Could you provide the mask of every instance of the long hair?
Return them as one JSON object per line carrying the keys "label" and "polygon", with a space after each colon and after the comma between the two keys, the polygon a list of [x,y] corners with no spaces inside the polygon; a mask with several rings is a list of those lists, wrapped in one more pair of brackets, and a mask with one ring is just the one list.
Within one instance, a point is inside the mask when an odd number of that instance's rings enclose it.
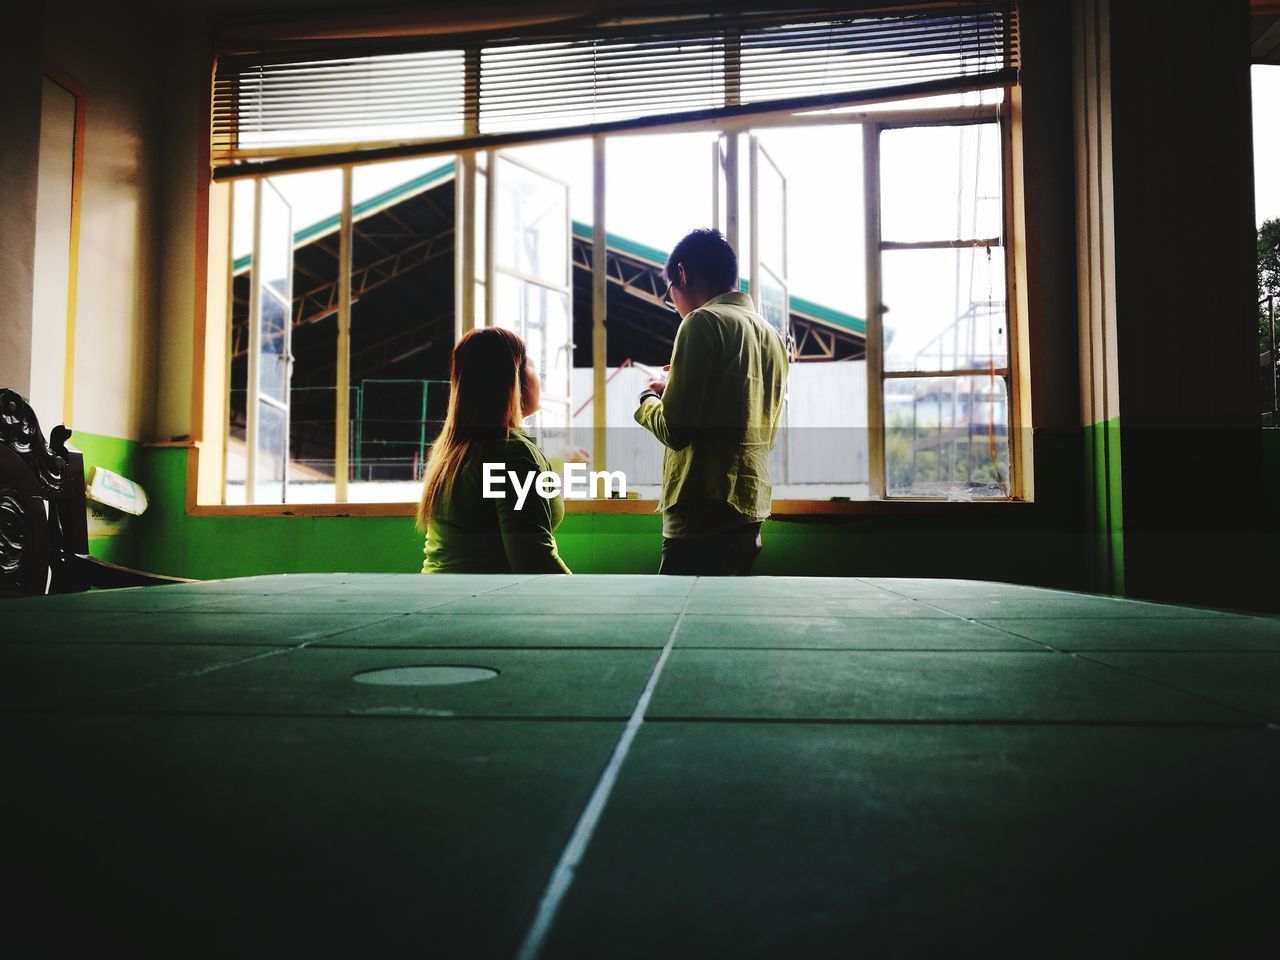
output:
{"label": "long hair", "polygon": [[432,445],[425,469],[422,495],[417,514],[418,529],[424,530],[436,513],[443,498],[448,498],[454,482],[472,452],[485,442],[505,439],[511,429],[518,427],[522,419],[522,391],[527,363],[525,344],[517,334],[501,327],[474,328],[460,338],[452,353],[450,375],[450,393],[446,418],[441,432]]}

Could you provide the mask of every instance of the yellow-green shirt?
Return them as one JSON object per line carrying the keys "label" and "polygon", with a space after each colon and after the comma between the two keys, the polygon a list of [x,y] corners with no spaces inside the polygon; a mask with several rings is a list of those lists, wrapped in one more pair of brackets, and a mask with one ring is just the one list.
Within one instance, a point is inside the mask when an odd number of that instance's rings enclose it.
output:
{"label": "yellow-green shirt", "polygon": [[[521,508],[517,508],[517,493],[506,472],[516,471],[524,484],[526,475],[551,470],[547,458],[529,436],[513,429],[506,440],[475,452],[463,466],[427,529],[422,573],[570,573],[559,556],[553,532],[564,517],[562,497],[544,498],[531,486]],[[483,463],[502,463],[502,498],[483,497]]]}
{"label": "yellow-green shirt", "polygon": [[766,461],[776,441],[788,368],[787,351],[779,333],[757,313],[748,294],[731,291],[713,298],[684,318],[676,334],[667,384],[661,399],[647,396],[633,416],[665,446],[661,504],[664,538],[688,538],[714,534],[770,516],[772,491]]}

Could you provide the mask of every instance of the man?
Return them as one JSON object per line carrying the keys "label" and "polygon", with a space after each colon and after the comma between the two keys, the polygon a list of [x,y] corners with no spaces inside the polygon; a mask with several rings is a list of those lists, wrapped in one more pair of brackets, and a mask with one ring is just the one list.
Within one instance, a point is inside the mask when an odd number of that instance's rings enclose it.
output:
{"label": "man", "polygon": [[748,575],[761,548],[760,529],[770,512],[771,496],[767,459],[775,443],[788,366],[787,352],[779,333],[757,313],[749,296],[738,291],[738,264],[735,252],[718,230],[694,230],[678,243],[663,268],[668,287],[665,300],[682,318],[675,339],[667,381],[651,381],[641,396],[635,419],[665,445],[662,488],[663,542],[659,573],[679,575]]}

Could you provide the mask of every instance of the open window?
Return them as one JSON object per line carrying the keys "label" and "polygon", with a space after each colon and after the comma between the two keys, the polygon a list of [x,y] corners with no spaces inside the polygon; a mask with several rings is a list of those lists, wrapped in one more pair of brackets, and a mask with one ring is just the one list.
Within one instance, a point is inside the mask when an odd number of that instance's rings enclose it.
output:
{"label": "open window", "polygon": [[522,336],[542,384],[539,409],[529,420],[529,428],[545,443],[553,433],[563,441],[571,419],[573,344],[573,301],[569,184],[501,151],[491,157],[492,171],[488,193],[487,234],[490,240],[486,285],[488,300],[486,311],[496,325],[505,326]]}
{"label": "open window", "polygon": [[285,503],[288,480],[290,421],[290,384],[293,360],[291,342],[293,311],[293,244],[292,211],[286,199],[270,181],[259,181],[254,184],[253,277],[251,288],[248,328],[245,502],[250,504]]}
{"label": "open window", "polygon": [[872,427],[883,431],[883,461],[878,479],[886,496],[1001,499],[1011,495],[1009,436],[1011,383],[1009,301],[1007,294],[1003,148],[997,121],[949,122],[873,124],[864,129],[870,167],[877,171],[878,215],[869,219],[868,245],[878,254],[869,295],[868,314],[877,313],[880,349],[873,354],[869,379],[883,418]]}
{"label": "open window", "polygon": [[787,343],[793,359],[781,434],[771,461],[775,498],[796,505],[872,499],[1016,499],[1022,496],[1016,399],[1028,390],[1013,344],[1019,319],[1011,298],[1008,85],[1016,79],[1016,18],[1011,4],[988,9],[878,16],[743,18],[721,26],[629,25],[623,33],[481,40],[454,49],[438,38],[416,53],[245,53],[219,62],[213,141],[214,176],[238,182],[230,232],[271,246],[233,254],[222,504],[411,502],[447,406],[449,353],[458,336],[475,326],[504,325],[524,337],[543,382],[541,409],[526,425],[550,453],[581,449],[595,469],[624,471],[630,498],[657,496],[663,451],[630,418],[639,389],[668,359],[680,318],[662,304],[666,252],[691,227],[717,225],[740,254],[740,285]]}

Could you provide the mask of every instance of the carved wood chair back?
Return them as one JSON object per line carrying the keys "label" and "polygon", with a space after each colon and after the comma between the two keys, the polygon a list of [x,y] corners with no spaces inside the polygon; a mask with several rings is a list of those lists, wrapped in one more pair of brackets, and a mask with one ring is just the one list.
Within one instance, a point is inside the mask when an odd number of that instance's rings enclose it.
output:
{"label": "carved wood chair back", "polygon": [[17,392],[0,387],[0,594],[36,594],[72,592],[98,588],[154,585],[189,581],[139,572],[91,558],[89,554],[83,455],[67,443],[73,432],[64,425],[54,426],[47,444],[34,411]]}

